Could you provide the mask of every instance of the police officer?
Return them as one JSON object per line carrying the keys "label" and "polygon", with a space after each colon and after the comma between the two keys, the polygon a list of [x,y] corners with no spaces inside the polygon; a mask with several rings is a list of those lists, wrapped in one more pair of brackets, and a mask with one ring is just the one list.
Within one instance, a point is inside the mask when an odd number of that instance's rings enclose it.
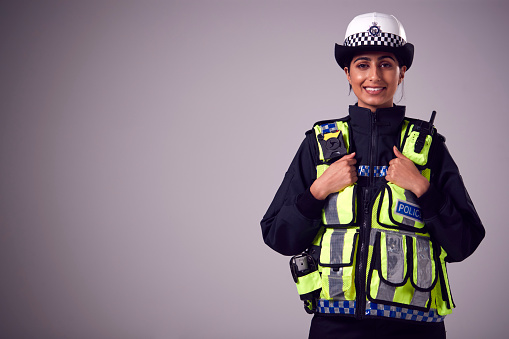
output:
{"label": "police officer", "polygon": [[355,17],[348,26],[343,44],[336,44],[335,56],[358,100],[356,105],[349,106],[348,116],[340,119],[319,122],[308,132],[292,162],[276,195],[261,222],[263,237],[266,244],[281,254],[299,256],[292,260],[292,273],[307,311],[313,314],[309,338],[361,338],[372,336],[379,338],[445,338],[444,318],[454,307],[445,263],[461,261],[473,253],[483,238],[485,231],[465,188],[457,167],[444,144],[445,140],[433,126],[434,114],[429,122],[405,117],[405,107],[394,105],[394,94],[412,65],[414,46],[406,41],[406,35],[402,25],[394,16],[378,13],[369,13]]}

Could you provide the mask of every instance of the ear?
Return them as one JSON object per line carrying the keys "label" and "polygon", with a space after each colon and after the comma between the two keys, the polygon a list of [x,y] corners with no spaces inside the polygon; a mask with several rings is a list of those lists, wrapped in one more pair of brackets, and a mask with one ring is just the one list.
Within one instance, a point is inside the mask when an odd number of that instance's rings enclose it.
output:
{"label": "ear", "polygon": [[350,79],[351,80],[348,67],[345,67],[344,70],[346,76],[349,83],[350,83]]}
{"label": "ear", "polygon": [[400,69],[400,77],[398,82],[398,86],[403,81],[407,68],[406,66],[402,66]]}

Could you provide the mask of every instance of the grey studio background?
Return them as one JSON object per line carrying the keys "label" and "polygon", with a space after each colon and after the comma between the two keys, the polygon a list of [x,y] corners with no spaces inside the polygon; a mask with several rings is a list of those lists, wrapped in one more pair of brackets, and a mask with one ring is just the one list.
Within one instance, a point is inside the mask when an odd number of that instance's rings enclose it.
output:
{"label": "grey studio background", "polygon": [[436,127],[444,134],[488,233],[477,252],[465,262],[448,266],[457,310],[445,320],[449,338],[499,338],[506,337],[509,271],[507,262],[508,140],[507,80],[509,76],[507,25],[508,2],[497,1],[46,1],[1,1],[0,10],[0,338],[306,338],[311,317],[304,313],[288,268],[288,260],[263,244],[259,223],[307,129],[320,120],[344,116],[355,99],[333,57],[333,43],[342,41],[348,22],[357,14],[374,11],[393,14],[403,22],[409,40],[416,46],[415,62],[405,78],[403,101],[409,116],[426,119],[437,109]]}

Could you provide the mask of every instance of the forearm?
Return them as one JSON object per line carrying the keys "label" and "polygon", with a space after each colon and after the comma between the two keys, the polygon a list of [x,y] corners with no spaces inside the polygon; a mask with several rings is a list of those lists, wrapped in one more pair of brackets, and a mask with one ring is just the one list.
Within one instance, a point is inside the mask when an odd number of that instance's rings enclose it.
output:
{"label": "forearm", "polygon": [[452,262],[462,261],[473,253],[485,236],[485,230],[465,187],[458,169],[444,144],[438,151],[437,162],[441,165],[436,171],[432,178],[430,187],[418,200],[426,226],[431,235],[447,252],[447,261]]}
{"label": "forearm", "polygon": [[451,198],[431,186],[429,190],[419,200],[423,213],[424,220],[430,233],[447,252],[447,262],[454,262],[462,261],[474,252],[484,237],[485,231],[483,226],[470,200],[469,202],[459,208],[455,204]]}
{"label": "forearm", "polygon": [[320,227],[320,218],[309,219],[298,210],[296,202],[288,205],[283,206],[276,215],[264,218],[261,223],[264,242],[270,247],[276,251],[284,255],[294,255],[299,253],[306,249],[310,245],[317,233]]}
{"label": "forearm", "polygon": [[308,136],[301,145],[284,178],[282,183],[261,222],[263,239],[268,246],[280,253],[287,255],[291,255],[299,253],[308,247],[313,240],[320,227],[321,210],[325,202],[316,200],[309,192],[309,188],[316,178],[316,171],[314,143],[313,136]]}

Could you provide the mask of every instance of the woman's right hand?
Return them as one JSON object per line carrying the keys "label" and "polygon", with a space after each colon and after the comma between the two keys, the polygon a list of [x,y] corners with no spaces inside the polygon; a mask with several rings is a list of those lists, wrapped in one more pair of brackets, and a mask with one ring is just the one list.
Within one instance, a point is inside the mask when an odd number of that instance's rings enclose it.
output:
{"label": "woman's right hand", "polygon": [[325,200],[329,194],[341,191],[341,190],[357,181],[357,170],[355,165],[357,161],[354,157],[355,156],[355,152],[344,156],[330,165],[321,176],[314,181],[310,188],[310,192],[317,200]]}

